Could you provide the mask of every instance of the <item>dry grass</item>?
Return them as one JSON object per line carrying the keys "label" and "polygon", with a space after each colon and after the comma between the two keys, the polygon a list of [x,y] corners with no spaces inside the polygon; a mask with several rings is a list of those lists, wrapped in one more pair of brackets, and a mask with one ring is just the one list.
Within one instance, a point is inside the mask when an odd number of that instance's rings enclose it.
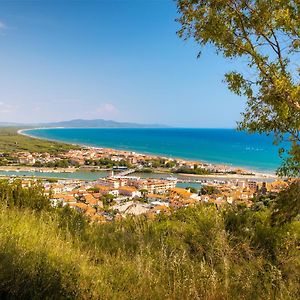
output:
{"label": "dry grass", "polygon": [[[81,219],[71,212],[68,216],[60,211],[51,211],[34,212],[30,209],[0,208],[0,298],[43,299],[62,299],[66,298],[91,299],[282,299],[296,299],[299,295],[299,254],[297,248],[299,241],[299,224],[296,222],[289,226],[272,229],[268,224],[268,212],[248,213],[238,225],[240,230],[235,232],[232,221],[236,213],[230,211],[222,213],[216,211],[214,207],[199,207],[181,210],[169,217],[164,216],[154,221],[149,221],[143,218],[133,218],[122,222],[103,225],[75,224]],[[265,234],[260,234],[263,229]],[[271,256],[270,249],[274,252]]]}

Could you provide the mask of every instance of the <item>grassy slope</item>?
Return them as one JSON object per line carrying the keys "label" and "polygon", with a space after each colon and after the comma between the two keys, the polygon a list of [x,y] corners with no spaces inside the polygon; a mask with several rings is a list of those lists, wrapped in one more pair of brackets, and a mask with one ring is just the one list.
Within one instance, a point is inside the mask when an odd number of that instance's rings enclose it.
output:
{"label": "grassy slope", "polygon": [[[297,283],[299,272],[299,257],[296,250],[297,230],[292,226],[281,229],[273,229],[262,223],[266,215],[257,216],[258,224],[243,232],[250,224],[238,224],[241,232],[231,233],[225,229],[225,219],[212,207],[198,207],[194,209],[181,210],[170,217],[164,217],[158,221],[147,221],[142,218],[130,219],[124,222],[95,226],[86,225],[84,229],[72,234],[67,228],[72,225],[66,225],[66,217],[61,218],[50,212],[35,213],[30,210],[0,208],[0,297],[13,296],[20,298],[56,299],[65,298],[94,299],[296,299],[299,295],[299,287]],[[269,251],[259,244],[262,243],[271,245],[275,253],[275,258],[270,255]],[[244,222],[252,222],[256,219],[252,215],[252,219]]]}
{"label": "grassy slope", "polygon": [[78,147],[68,144],[55,142],[38,139],[33,138],[21,135],[17,133],[18,129],[14,128],[0,128],[0,152],[14,152],[21,151],[40,152],[44,152],[55,153],[63,151],[67,151],[71,149],[77,148]]}

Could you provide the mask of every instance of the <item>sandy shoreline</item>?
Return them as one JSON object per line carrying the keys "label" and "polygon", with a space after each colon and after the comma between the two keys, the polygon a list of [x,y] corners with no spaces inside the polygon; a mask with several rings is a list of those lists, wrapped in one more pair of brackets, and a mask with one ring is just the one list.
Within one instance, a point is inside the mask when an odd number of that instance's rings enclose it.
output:
{"label": "sandy shoreline", "polygon": [[[234,166],[230,166],[227,164],[217,164],[209,162],[190,160],[179,158],[171,158],[177,160],[193,162],[197,162],[203,164],[210,164],[210,165],[220,169],[225,166],[237,169],[242,169],[250,173],[255,174],[253,175],[229,174],[213,174],[209,175],[187,174],[181,174],[179,175],[193,177],[198,178],[196,177],[217,178],[224,178],[224,177],[232,179],[243,178],[247,179],[264,178],[274,179],[278,178],[276,174],[265,172],[258,172],[254,170],[248,169],[243,168],[245,167]],[[26,136],[34,139],[38,139],[50,141],[55,142],[68,144],[76,146],[81,147],[96,149],[105,149],[117,151],[134,152],[138,154],[142,154],[135,151],[121,150],[112,148],[102,147],[95,147],[87,145],[81,144],[77,144],[50,139],[39,137],[33,136],[25,132],[29,130],[48,129],[60,129],[65,127],[52,127],[50,128],[44,127],[40,128],[21,129],[17,131],[18,134]],[[169,158],[171,157],[161,155],[145,154],[155,157],[160,158],[158,157],[165,158]]]}
{"label": "sandy shoreline", "polygon": [[279,178],[275,175],[262,173],[255,173],[254,175],[250,175],[232,174],[214,174],[204,175],[192,174],[188,174],[178,173],[178,175],[188,177],[195,177],[195,179],[200,178],[211,178],[209,179],[217,178],[236,179],[248,179],[252,180],[259,179],[274,179]]}

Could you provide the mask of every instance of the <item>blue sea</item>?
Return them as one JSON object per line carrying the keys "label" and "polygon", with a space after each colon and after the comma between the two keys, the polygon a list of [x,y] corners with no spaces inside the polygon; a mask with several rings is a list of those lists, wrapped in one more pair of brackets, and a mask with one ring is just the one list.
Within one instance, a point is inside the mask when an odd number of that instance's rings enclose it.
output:
{"label": "blue sea", "polygon": [[240,132],[233,129],[198,129],[176,128],[153,129],[109,128],[54,128],[50,129],[37,129],[25,131],[26,133],[36,137],[66,142],[99,147],[105,147],[138,152],[193,160],[197,160],[215,163],[222,163],[234,166],[245,167],[252,170],[274,172],[279,166],[281,161],[278,155],[278,148],[272,144],[272,137],[270,136]]}

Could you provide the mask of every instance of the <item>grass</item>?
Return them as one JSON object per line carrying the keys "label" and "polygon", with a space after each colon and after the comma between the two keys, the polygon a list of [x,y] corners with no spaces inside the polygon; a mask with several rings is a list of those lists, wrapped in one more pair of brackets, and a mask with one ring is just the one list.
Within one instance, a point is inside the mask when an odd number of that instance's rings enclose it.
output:
{"label": "grass", "polygon": [[152,221],[142,217],[129,217],[123,221],[104,224],[90,224],[83,215],[69,208],[51,208],[39,186],[23,190],[18,182],[13,184],[3,180],[0,185],[0,299],[165,299],[250,299],[300,299],[300,258],[299,254],[300,234],[299,220],[280,226],[271,225],[271,210],[266,208],[257,212],[246,209],[234,209],[229,207],[219,212],[214,206],[201,205],[178,210],[169,216],[161,215]]}
{"label": "grass", "polygon": [[18,134],[18,128],[0,128],[0,152],[8,153],[22,151],[37,152],[42,153],[47,152],[53,154],[60,152],[64,152],[72,149],[76,149],[79,147],[72,145],[58,142],[54,142],[30,137]]}
{"label": "grass", "polygon": [[[299,297],[299,286],[297,286],[297,275],[299,264],[293,251],[279,259],[277,263],[272,262],[263,251],[254,250],[246,239],[232,246],[231,237],[225,230],[223,221],[213,208],[201,208],[188,210],[170,219],[158,222],[151,222],[140,218],[124,222],[99,226],[88,226],[82,236],[73,235],[65,229],[60,229],[60,219],[45,213],[38,215],[29,210],[2,209],[0,215],[0,289],[2,297],[13,297],[27,299],[56,299],[67,298],[90,299],[295,299]],[[290,244],[295,242],[294,238],[286,238]]]}

